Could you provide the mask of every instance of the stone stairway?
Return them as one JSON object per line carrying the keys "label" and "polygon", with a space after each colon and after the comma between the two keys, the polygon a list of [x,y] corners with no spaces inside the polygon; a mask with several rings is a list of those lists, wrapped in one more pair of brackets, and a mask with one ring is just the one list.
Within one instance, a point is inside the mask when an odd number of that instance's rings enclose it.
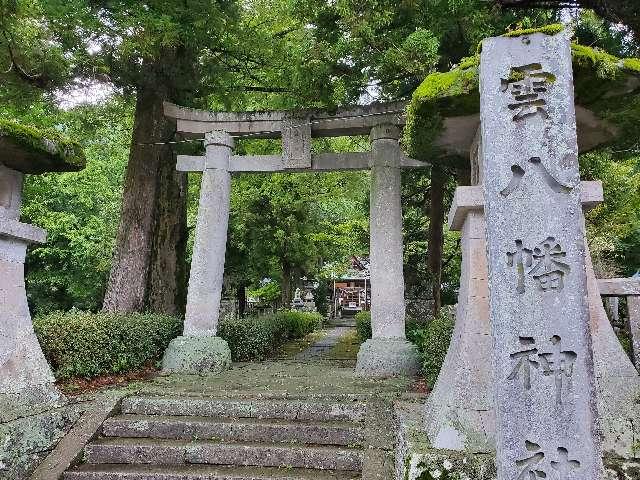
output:
{"label": "stone stairway", "polygon": [[364,426],[366,403],[352,398],[339,400],[330,398],[288,399],[197,397],[136,396],[123,399],[119,412],[104,421],[98,436],[84,447],[82,463],[66,471],[63,480],[264,480],[269,479],[292,480],[337,480],[360,479],[364,457]]}

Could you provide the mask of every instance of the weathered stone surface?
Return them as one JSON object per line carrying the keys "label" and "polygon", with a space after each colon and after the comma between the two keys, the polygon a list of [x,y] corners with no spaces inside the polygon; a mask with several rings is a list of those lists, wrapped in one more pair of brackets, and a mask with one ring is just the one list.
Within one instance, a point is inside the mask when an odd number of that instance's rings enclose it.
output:
{"label": "weathered stone surface", "polygon": [[24,279],[24,261],[27,243],[21,240],[9,239],[0,235],[0,300],[0,368],[0,422],[7,421],[32,413],[35,408],[60,406],[62,398],[54,386],[54,378],[43,354],[34,332],[28,307]]}
{"label": "weathered stone surface", "polygon": [[384,338],[405,339],[405,313],[403,263],[402,216],[401,207],[401,178],[399,166],[400,152],[398,141],[400,131],[392,125],[381,125],[373,129],[371,133],[372,148],[371,167],[370,220],[371,298],[371,324],[374,339]]}
{"label": "weathered stone surface", "polygon": [[419,372],[420,366],[419,355],[416,346],[407,340],[385,339],[373,339],[368,340],[361,345],[357,357],[356,374],[362,376],[380,377],[382,378],[396,376],[414,376]]}
{"label": "weathered stone surface", "polygon": [[[632,457],[634,439],[640,436],[635,420],[640,417],[635,399],[640,395],[640,377],[624,352],[603,309],[601,296],[598,289],[601,284],[595,276],[587,247],[585,252],[591,339],[593,345],[600,427],[603,431],[603,450],[622,456]],[[432,423],[448,425],[447,414],[430,413],[439,411],[450,404],[440,399],[457,398],[451,385],[457,385],[452,380],[451,367],[456,371],[459,362],[454,360],[456,351],[469,351],[458,347],[461,337],[454,333],[452,343],[442,369],[439,380],[428,400],[426,414],[428,432],[433,443],[436,434],[432,433]],[[485,256],[483,248],[479,246],[480,261],[472,261],[465,252],[466,238],[477,234],[477,229],[463,230],[463,258],[459,307],[466,297],[464,286],[473,280],[482,269],[481,263]],[[480,187],[461,187],[457,196],[464,200],[451,207],[464,209],[466,215],[481,215],[485,200],[476,191]],[[602,190],[600,182],[581,182],[582,190],[581,195],[583,210],[590,208],[597,200],[602,201]],[[465,377],[460,389],[468,393],[470,398],[482,398],[482,394],[475,393],[480,386],[478,380],[483,377],[477,374]],[[474,423],[472,418],[459,423],[462,427],[473,430],[474,425],[479,426],[492,440],[495,434],[494,422]],[[474,310],[475,314],[470,317],[480,325],[488,325],[488,311]],[[460,222],[460,215],[452,211],[449,218],[451,222]],[[457,430],[445,430],[452,434],[451,439],[458,438]],[[480,349],[474,355],[489,355],[488,351]],[[493,399],[489,397],[490,405],[489,412],[493,411]],[[483,362],[478,356],[478,369]],[[455,443],[448,443],[449,448],[454,448]],[[467,271],[466,267],[470,262],[472,267]],[[486,279],[482,288],[486,291]]]}
{"label": "weathered stone surface", "polygon": [[98,434],[103,421],[117,409],[123,394],[117,391],[113,392],[107,391],[86,404],[76,405],[78,410],[83,409],[81,416],[68,433],[57,443],[55,447],[39,465],[31,475],[30,480],[59,480],[64,472],[79,459],[82,450],[87,443]]}
{"label": "weathered stone surface", "polygon": [[358,354],[356,372],[361,375],[383,376],[410,375],[417,373],[419,361],[415,348],[405,340],[405,310],[403,264],[403,253],[401,195],[401,177],[400,170],[401,156],[398,140],[400,133],[397,127],[389,124],[375,126],[371,132],[372,151],[371,160],[370,226],[371,290],[371,314],[372,338],[362,345]]}
{"label": "weathered stone surface", "polygon": [[626,296],[635,296],[640,295],[640,280],[632,278],[615,278],[611,279],[598,279],[598,287],[601,296],[613,296],[617,297]]}
{"label": "weathered stone surface", "polygon": [[0,422],[0,478],[10,480],[19,480],[29,478],[31,473],[74,423],[80,415],[82,409],[81,405],[76,404],[45,410],[31,411],[27,415],[4,422]]}
{"label": "weathered stone surface", "polygon": [[640,369],[640,296],[627,296],[628,320],[628,327],[631,335],[634,360],[634,362],[636,369]]}
{"label": "weathered stone surface", "polygon": [[301,169],[311,168],[311,124],[309,118],[299,117],[294,114],[283,119],[281,125],[283,162],[285,169]]}
{"label": "weathered stone surface", "polygon": [[171,373],[175,372],[189,374],[214,373],[218,373],[229,368],[231,364],[231,352],[226,341],[219,337],[213,336],[181,336],[172,340],[165,351],[162,364],[162,368],[164,372]]}
{"label": "weathered stone surface", "polygon": [[123,465],[84,465],[64,474],[64,480],[268,480],[272,479],[285,480],[361,480],[360,472],[338,471],[323,471],[308,469],[265,467],[235,467],[200,465],[177,466]]}
{"label": "weathered stone surface", "polygon": [[[437,381],[426,403],[425,418],[425,428],[434,448],[443,449],[462,450],[473,452],[495,452],[495,419],[491,362],[492,345],[489,318],[485,230],[482,203],[468,210],[462,226],[462,259],[460,287],[454,334]],[[458,215],[452,211],[450,221]]]}
{"label": "weathered stone surface", "polygon": [[[177,131],[202,134],[214,130],[224,130],[234,136],[247,134],[251,134],[253,138],[280,138],[282,129],[282,120],[291,115],[289,111],[213,112],[187,108],[164,102],[164,112],[166,116],[177,119]],[[314,137],[361,135],[367,135],[371,128],[381,123],[387,123],[395,125],[404,125],[405,119],[404,114],[407,103],[402,101],[389,103],[374,103],[369,105],[348,107],[337,111],[309,110],[298,110],[295,116],[307,118],[311,121],[311,128]]]}
{"label": "weathered stone surface", "polygon": [[24,175],[20,172],[8,168],[0,163],[0,218],[5,218],[15,220],[19,220],[22,193],[23,179]]}
{"label": "weathered stone surface", "polygon": [[[440,449],[434,449],[422,428],[424,421],[421,415],[422,409],[420,405],[406,402],[396,402],[396,415],[398,423],[396,430],[398,436],[396,454],[396,480],[497,480],[497,475],[495,454],[478,453],[474,454],[469,452]],[[603,480],[637,480],[640,476],[640,462],[636,459],[626,459],[611,455],[605,455]],[[525,476],[523,480],[529,480],[529,476]]]}
{"label": "weathered stone surface", "polygon": [[362,454],[361,450],[338,447],[287,445],[264,443],[254,444],[232,443],[223,443],[197,440],[193,441],[115,438],[95,440],[85,448],[85,458],[87,463],[104,463],[113,464],[117,463],[166,465],[187,464],[201,464],[308,468],[344,470],[361,470]]}
{"label": "weathered stone surface", "polygon": [[483,43],[480,71],[482,152],[485,176],[484,186],[489,268],[490,312],[494,350],[497,462],[498,479],[518,478],[524,469],[544,471],[549,476],[556,470],[571,478],[594,480],[602,477],[601,451],[596,429],[597,414],[594,375],[587,305],[583,219],[580,198],[570,44],[567,35],[548,36],[538,34],[524,37],[487,39]]}
{"label": "weathered stone surface", "polygon": [[622,347],[605,312],[591,260],[588,247],[586,245],[586,265],[591,337],[593,352],[599,422],[603,437],[602,447],[605,452],[629,458],[637,456],[635,443],[640,436],[640,426],[638,422],[640,415],[640,377]]}
{"label": "weathered stone surface", "polygon": [[109,437],[181,439],[186,440],[194,438],[239,442],[295,442],[303,444],[348,445],[360,445],[363,440],[361,425],[343,422],[334,422],[296,421],[275,419],[215,418],[180,416],[167,416],[121,415],[106,420],[102,427],[102,435]]}
{"label": "weathered stone surface", "polygon": [[202,178],[198,214],[189,283],[184,328],[184,336],[216,336],[218,319],[222,288],[228,224],[231,179],[229,171],[229,160],[233,146],[233,139],[225,132],[209,132],[205,138],[206,155],[205,160],[205,168]]}
{"label": "weathered stone surface", "polygon": [[[4,238],[8,241],[27,244],[38,243],[44,243],[46,240],[46,231],[28,224],[25,224],[13,219],[0,217],[0,236]],[[10,252],[9,249],[5,248],[3,253],[0,254],[6,257]]]}
{"label": "weathered stone surface", "polygon": [[186,415],[206,417],[278,419],[288,420],[317,421],[345,421],[360,422],[364,420],[366,407],[363,403],[353,401],[331,402],[320,399],[316,400],[298,399],[241,399],[187,396],[183,397],[160,396],[156,397],[143,397],[130,397],[123,400],[122,412],[126,414],[161,415]]}

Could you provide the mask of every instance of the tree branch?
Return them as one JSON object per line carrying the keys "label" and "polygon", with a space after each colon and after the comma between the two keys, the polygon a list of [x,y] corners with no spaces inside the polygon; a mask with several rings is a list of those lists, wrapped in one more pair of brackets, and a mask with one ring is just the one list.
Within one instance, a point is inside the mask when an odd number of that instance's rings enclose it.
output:
{"label": "tree branch", "polygon": [[11,63],[9,69],[4,73],[8,73],[13,69],[18,77],[28,84],[38,88],[45,89],[50,80],[41,74],[37,75],[30,74],[18,63],[12,46],[14,42],[10,38],[6,30],[2,29],[2,34],[6,42],[10,61]]}

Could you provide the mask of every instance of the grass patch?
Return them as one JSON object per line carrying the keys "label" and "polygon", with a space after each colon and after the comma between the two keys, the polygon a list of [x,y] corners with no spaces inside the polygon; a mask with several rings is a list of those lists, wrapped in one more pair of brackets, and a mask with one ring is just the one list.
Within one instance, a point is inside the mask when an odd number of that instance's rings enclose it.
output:
{"label": "grass patch", "polygon": [[349,331],[339,339],[338,343],[329,351],[328,357],[332,359],[343,360],[356,360],[360,345],[360,341],[358,333],[355,329]]}

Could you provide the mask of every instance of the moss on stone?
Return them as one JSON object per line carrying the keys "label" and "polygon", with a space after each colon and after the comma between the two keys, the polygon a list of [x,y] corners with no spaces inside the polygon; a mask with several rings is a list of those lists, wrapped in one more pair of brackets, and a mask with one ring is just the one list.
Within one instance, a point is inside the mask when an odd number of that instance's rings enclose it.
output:
{"label": "moss on stone", "polygon": [[552,24],[541,27],[535,28],[522,29],[518,30],[510,31],[501,36],[508,37],[516,37],[535,34],[536,33],[540,33],[552,36],[562,32],[566,27],[562,24]]}
{"label": "moss on stone", "polygon": [[[416,463],[408,461],[405,467],[405,476],[411,480],[495,480],[497,474],[493,455],[487,454],[475,454],[445,450],[430,449],[427,453],[420,455],[420,460]],[[414,463],[415,467],[411,469],[411,463]]]}
{"label": "moss on stone", "polygon": [[626,58],[624,59],[623,60],[623,66],[627,71],[640,74],[640,59],[636,58]]}
{"label": "moss on stone", "polygon": [[[75,171],[83,169],[86,164],[86,159],[83,151],[79,144],[65,138],[56,132],[45,130],[41,130],[10,121],[0,120],[0,135],[26,151],[47,159],[47,166],[45,170],[60,171]],[[0,160],[3,154],[0,150]],[[36,166],[35,171],[41,170]]]}
{"label": "moss on stone", "polygon": [[427,160],[435,155],[439,154],[433,143],[442,129],[444,117],[448,115],[460,115],[476,113],[479,109],[478,76],[479,56],[473,56],[462,60],[459,66],[448,72],[443,73],[439,72],[429,75],[415,91],[408,109],[403,141],[405,148],[410,156],[420,160]]}
{"label": "moss on stone", "polygon": [[[469,115],[479,113],[479,94],[478,89],[480,54],[461,60],[459,65],[448,72],[437,72],[429,75],[415,91],[407,111],[407,119],[403,139],[403,144],[408,155],[414,158],[425,161],[443,155],[434,144],[443,127],[445,117]],[[637,124],[638,112],[635,100],[630,102],[628,97],[630,80],[640,79],[640,59],[634,58],[621,59],[605,52],[586,46],[573,43],[571,47],[574,72],[574,86],[576,103],[600,113],[606,111],[606,117],[617,125],[621,122],[628,123],[630,119]],[[558,23],[546,27],[509,32],[503,36],[512,37],[536,33],[554,35],[562,31],[564,27]],[[617,104],[617,99],[623,99],[617,110],[611,107]]]}

